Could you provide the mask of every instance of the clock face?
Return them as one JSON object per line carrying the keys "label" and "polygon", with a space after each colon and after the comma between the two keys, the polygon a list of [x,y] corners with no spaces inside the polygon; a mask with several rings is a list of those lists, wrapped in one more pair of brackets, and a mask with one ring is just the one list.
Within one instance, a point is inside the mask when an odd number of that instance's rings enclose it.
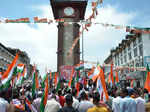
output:
{"label": "clock face", "polygon": [[71,7],[66,7],[64,10],[64,12],[66,16],[70,16],[74,14],[74,9]]}

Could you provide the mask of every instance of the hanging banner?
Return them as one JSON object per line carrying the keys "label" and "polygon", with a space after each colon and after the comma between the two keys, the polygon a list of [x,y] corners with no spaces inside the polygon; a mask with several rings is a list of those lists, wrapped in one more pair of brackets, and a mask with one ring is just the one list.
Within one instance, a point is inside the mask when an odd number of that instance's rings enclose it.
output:
{"label": "hanging banner", "polygon": [[70,78],[70,76],[72,72],[73,69],[74,71],[74,66],[64,65],[60,67],[60,71],[61,75],[60,74],[61,79],[69,80]]}
{"label": "hanging banner", "polygon": [[15,20],[7,19],[4,21],[7,23],[30,23],[30,19],[28,18],[21,18],[19,19],[13,19]]}

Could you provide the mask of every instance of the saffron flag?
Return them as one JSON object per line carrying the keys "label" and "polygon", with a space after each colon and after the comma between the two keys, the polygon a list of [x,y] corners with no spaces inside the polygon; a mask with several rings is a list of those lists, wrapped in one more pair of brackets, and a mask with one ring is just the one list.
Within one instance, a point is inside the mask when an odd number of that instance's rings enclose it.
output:
{"label": "saffron flag", "polygon": [[108,100],[109,99],[108,92],[107,92],[105,80],[104,75],[103,69],[100,68],[99,71],[100,69],[99,76],[97,82],[97,87],[99,91],[99,92],[102,96],[102,92],[104,92],[104,96],[103,94],[105,100]]}
{"label": "saffron flag", "polygon": [[36,89],[40,88],[39,87],[39,82],[38,77],[38,73],[36,71],[35,76]]}
{"label": "saffron flag", "polygon": [[98,65],[95,69],[93,74],[88,77],[94,81],[92,82],[95,82],[99,75],[100,71],[99,72],[99,67]]}
{"label": "saffron flag", "polygon": [[55,88],[57,85],[58,78],[57,80],[58,76],[57,72],[55,72],[54,82]]}
{"label": "saffron flag", "polygon": [[40,112],[44,112],[45,107],[47,103],[48,95],[48,74],[45,81],[45,90],[43,95],[42,98],[40,105]]}
{"label": "saffron flag", "polygon": [[119,80],[118,71],[116,71],[116,76],[115,80],[116,78],[116,83],[119,83]]}
{"label": "saffron flag", "polygon": [[111,71],[110,72],[112,84],[114,84],[114,80],[113,73],[113,62],[111,65]]}
{"label": "saffron flag", "polygon": [[148,64],[147,67],[147,75],[145,83],[145,87],[143,88],[145,88],[149,91],[147,92],[150,92],[150,72]]}
{"label": "saffron flag", "polygon": [[69,81],[68,86],[71,87],[72,81],[72,79],[74,75],[74,67],[72,67],[72,71],[70,76],[70,80]]}
{"label": "saffron flag", "polygon": [[89,78],[91,74],[92,75],[94,72],[95,68],[93,65],[92,69],[88,72],[88,76]]}

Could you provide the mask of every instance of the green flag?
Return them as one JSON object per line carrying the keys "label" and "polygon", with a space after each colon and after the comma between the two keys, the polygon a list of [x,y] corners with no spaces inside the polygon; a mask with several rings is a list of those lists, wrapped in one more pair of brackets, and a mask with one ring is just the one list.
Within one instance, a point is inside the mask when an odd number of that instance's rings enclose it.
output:
{"label": "green flag", "polygon": [[35,79],[35,70],[33,73],[32,86],[32,97],[36,96],[35,95],[36,86]]}

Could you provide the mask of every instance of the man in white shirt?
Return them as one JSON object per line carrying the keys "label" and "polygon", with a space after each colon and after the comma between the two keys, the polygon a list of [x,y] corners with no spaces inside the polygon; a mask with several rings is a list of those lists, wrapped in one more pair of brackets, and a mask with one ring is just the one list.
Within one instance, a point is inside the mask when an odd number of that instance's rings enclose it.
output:
{"label": "man in white shirt", "polygon": [[139,92],[138,88],[135,93],[136,93],[136,97],[135,101],[137,106],[137,112],[145,112],[145,102],[146,104],[145,100],[141,97],[142,94],[140,90]]}
{"label": "man in white shirt", "polygon": [[120,104],[120,109],[121,111],[119,112],[138,112],[136,111],[137,107],[136,109],[136,103],[134,99],[129,96],[128,91],[127,89],[122,89],[121,92],[123,94],[123,98],[121,103]]}
{"label": "man in white shirt", "polygon": [[52,95],[51,99],[47,101],[47,103],[45,107],[45,111],[43,112],[57,112],[61,107],[61,106],[56,100],[56,96],[54,95]]}
{"label": "man in white shirt", "polygon": [[73,102],[72,107],[76,109],[78,108],[79,103],[78,99],[76,99],[77,90],[75,88],[72,90]]}
{"label": "man in white shirt", "polygon": [[87,100],[87,93],[86,95],[85,91],[82,92],[80,98],[81,96],[81,100],[78,107],[78,111],[81,112],[87,112],[88,109],[94,106],[94,104]]}
{"label": "man in white shirt", "polygon": [[112,104],[112,108],[113,112],[121,112],[120,108],[120,104],[122,101],[122,99],[120,95],[120,91],[119,89],[116,93],[116,98],[113,98]]}

